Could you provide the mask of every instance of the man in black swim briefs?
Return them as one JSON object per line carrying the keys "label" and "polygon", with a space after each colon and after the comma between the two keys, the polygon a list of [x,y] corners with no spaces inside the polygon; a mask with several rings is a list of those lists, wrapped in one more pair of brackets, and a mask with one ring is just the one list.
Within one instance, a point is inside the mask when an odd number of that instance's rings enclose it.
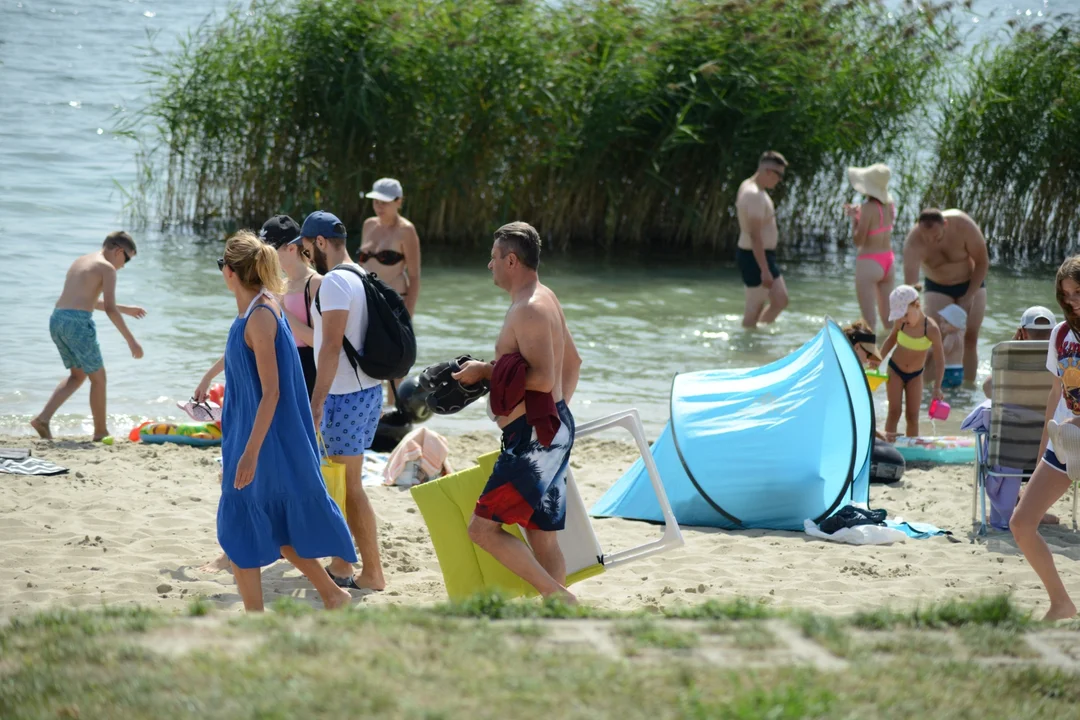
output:
{"label": "man in black swim briefs", "polygon": [[[511,294],[511,303],[495,346],[496,363],[468,360],[453,377],[467,385],[492,380],[492,416],[502,431],[502,450],[469,524],[469,537],[478,545],[545,596],[556,595],[571,603],[577,599],[566,589],[566,565],[555,534],[565,526],[567,473],[574,436],[574,421],[567,406],[578,383],[581,361],[555,293],[540,283],[537,274],[541,240],[536,230],[524,222],[513,222],[496,231],[489,265],[495,285]],[[525,364],[525,371],[507,382],[501,362]],[[522,526],[528,545],[504,530],[503,523]],[[536,414],[536,408],[547,409],[547,414]]]}
{"label": "man in black swim briefs", "polygon": [[761,156],[757,170],[753,176],[742,182],[737,193],[736,208],[740,231],[736,253],[736,260],[745,288],[745,303],[743,327],[752,328],[759,323],[772,323],[788,304],[787,288],[775,259],[778,235],[774,204],[766,191],[775,187],[783,178],[787,165],[786,159],[779,152],[767,151]]}
{"label": "man in black swim briefs", "polygon": [[[911,285],[918,284],[921,267],[925,278],[923,282],[925,312],[940,323],[940,310],[951,304],[957,304],[967,312],[963,357],[964,384],[974,383],[978,366],[977,346],[979,333],[986,313],[987,299],[985,283],[989,267],[989,257],[985,239],[978,225],[964,212],[954,209],[942,211],[931,208],[922,211],[918,221],[908,234],[904,244],[903,258],[905,283]],[[932,359],[928,359],[927,369],[931,367]]]}

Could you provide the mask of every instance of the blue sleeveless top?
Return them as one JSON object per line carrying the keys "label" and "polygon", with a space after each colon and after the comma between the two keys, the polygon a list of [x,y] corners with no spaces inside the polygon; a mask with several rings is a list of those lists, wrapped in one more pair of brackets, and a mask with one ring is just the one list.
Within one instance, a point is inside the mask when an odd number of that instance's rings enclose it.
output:
{"label": "blue sleeveless top", "polygon": [[[266,291],[255,298],[246,313],[237,317],[230,328],[225,353],[226,386],[222,410],[223,478],[217,517],[218,541],[230,560],[242,569],[268,566],[280,558],[280,546],[291,546],[301,558],[339,557],[355,563],[356,555],[351,535],[340,510],[327,493],[320,470],[320,459],[308,396],[297,349],[288,323],[272,304],[258,304]],[[275,345],[280,394],[273,418],[259,454],[254,480],[242,490],[234,489],[235,471],[249,439],[262,392],[254,351],[247,344],[244,337],[248,316],[261,308],[273,313],[277,321]]]}

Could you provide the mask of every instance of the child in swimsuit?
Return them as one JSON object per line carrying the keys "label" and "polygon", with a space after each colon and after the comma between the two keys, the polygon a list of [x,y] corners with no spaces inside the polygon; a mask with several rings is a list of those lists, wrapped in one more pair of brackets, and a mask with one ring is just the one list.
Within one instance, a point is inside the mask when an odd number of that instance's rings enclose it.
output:
{"label": "child in swimsuit", "polygon": [[895,439],[899,419],[906,400],[906,433],[908,437],[919,437],[919,412],[922,400],[923,376],[928,351],[933,350],[937,376],[933,396],[941,399],[944,369],[943,340],[937,324],[923,313],[919,299],[919,288],[908,285],[900,285],[890,293],[890,308],[889,321],[895,324],[882,349],[882,355],[887,356],[895,347],[895,351],[888,361],[889,373],[887,388],[889,406],[885,430],[887,438],[891,441]]}
{"label": "child in swimsuit", "polygon": [[939,316],[941,320],[939,327],[943,340],[943,348],[945,367],[942,386],[946,388],[957,388],[963,383],[963,343],[964,333],[966,329],[967,313],[961,306],[953,304],[947,306],[940,311]]}

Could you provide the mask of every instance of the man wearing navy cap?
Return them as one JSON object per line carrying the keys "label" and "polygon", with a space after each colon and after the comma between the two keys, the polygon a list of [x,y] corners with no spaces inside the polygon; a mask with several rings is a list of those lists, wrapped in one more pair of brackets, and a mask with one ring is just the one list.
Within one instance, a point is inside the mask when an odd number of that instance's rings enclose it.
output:
{"label": "man wearing navy cap", "polygon": [[326,570],[339,586],[356,589],[382,590],[385,585],[376,532],[375,514],[362,485],[363,453],[371,446],[381,413],[383,399],[381,383],[350,364],[343,347],[345,337],[361,355],[368,322],[366,292],[360,276],[348,270],[334,271],[339,265],[355,265],[346,248],[346,227],[334,214],[318,210],[306,218],[294,242],[301,243],[315,262],[316,268],[324,277],[312,309],[317,376],[311,399],[311,410],[332,460],[346,466],[346,510],[347,520],[362,561],[362,570],[354,575],[352,564],[341,558],[334,558]]}

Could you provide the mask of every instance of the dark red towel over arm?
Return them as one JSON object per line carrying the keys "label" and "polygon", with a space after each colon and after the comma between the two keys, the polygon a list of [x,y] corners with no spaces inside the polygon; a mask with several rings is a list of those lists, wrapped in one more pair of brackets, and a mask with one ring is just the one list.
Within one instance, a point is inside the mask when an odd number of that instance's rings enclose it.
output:
{"label": "dark red towel over arm", "polygon": [[556,405],[550,392],[526,391],[525,384],[527,365],[523,356],[518,351],[499,357],[494,366],[490,383],[490,396],[492,413],[499,416],[508,416],[523,400],[526,405],[526,416],[528,424],[536,430],[538,440],[546,447],[550,446],[561,425]]}

